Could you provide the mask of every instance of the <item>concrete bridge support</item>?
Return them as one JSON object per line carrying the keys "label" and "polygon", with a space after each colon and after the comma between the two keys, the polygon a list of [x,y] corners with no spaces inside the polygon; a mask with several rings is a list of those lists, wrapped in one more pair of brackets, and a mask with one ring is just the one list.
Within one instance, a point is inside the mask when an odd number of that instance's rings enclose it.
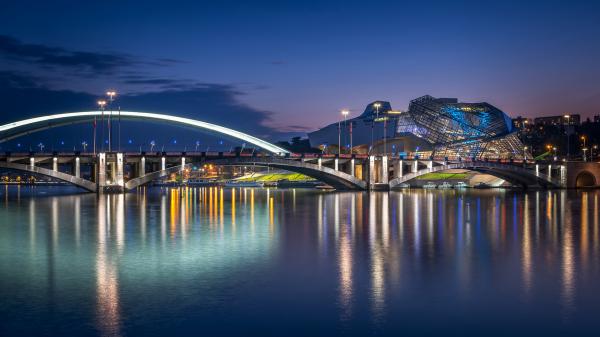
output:
{"label": "concrete bridge support", "polygon": [[80,165],[81,165],[80,160],[81,162],[80,157],[76,157],[74,161],[73,168],[73,175],[78,178],[82,177],[81,176],[81,174]]}

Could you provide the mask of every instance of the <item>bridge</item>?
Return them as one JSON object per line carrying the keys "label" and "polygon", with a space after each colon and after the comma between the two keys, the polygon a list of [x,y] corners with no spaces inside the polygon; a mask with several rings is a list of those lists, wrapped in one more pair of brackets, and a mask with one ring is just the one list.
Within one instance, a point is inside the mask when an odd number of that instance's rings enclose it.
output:
{"label": "bridge", "polygon": [[[222,166],[259,166],[276,168],[305,174],[338,189],[353,190],[395,189],[427,174],[458,169],[486,173],[503,179],[513,184],[527,188],[561,188],[596,187],[600,182],[600,163],[474,160],[439,158],[420,158],[415,155],[400,157],[356,155],[334,155],[294,154],[278,146],[244,133],[217,125],[182,117],[154,113],[121,111],[120,116],[125,119],[167,123],[211,133],[216,133],[252,144],[266,152],[249,154],[238,152],[147,152],[53,153],[33,152],[0,154],[0,168],[33,173],[64,181],[91,192],[122,192],[140,187],[153,181],[193,166],[199,166],[209,163]],[[0,126],[0,143],[12,139],[50,128],[86,122],[110,113],[99,111],[90,111],[59,114],[32,118]],[[91,173],[87,179],[81,176],[82,168]],[[119,116],[113,111],[113,117]]]}

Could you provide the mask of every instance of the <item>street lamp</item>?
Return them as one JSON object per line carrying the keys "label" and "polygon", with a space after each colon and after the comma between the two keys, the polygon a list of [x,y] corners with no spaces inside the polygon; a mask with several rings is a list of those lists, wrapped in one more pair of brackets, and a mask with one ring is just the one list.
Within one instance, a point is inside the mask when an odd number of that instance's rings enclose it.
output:
{"label": "street lamp", "polygon": [[594,152],[595,152],[597,151],[594,151],[598,149],[598,145],[593,145],[591,151],[590,156],[590,160],[593,161],[594,159]]}
{"label": "street lamp", "polygon": [[151,147],[150,152],[153,152],[153,150],[156,144],[154,140],[153,139],[150,143]]}
{"label": "street lamp", "polygon": [[[341,111],[341,112],[344,117],[344,127],[346,127],[347,123],[346,124],[348,113],[349,115],[349,110],[345,109]],[[352,155],[352,127],[350,122],[350,152]]]}
{"label": "street lamp", "polygon": [[82,145],[84,150],[83,152],[85,153],[88,145],[86,141],[84,141],[80,144]]}
{"label": "street lamp", "polygon": [[113,109],[113,104],[114,98],[116,95],[116,91],[112,90],[108,90],[105,94],[109,97],[110,114],[108,118],[108,122],[109,142],[109,152],[113,151],[112,150],[112,133],[111,120]]}
{"label": "street lamp", "polygon": [[44,144],[40,142],[38,145],[39,148],[40,146],[40,152],[43,152],[43,150],[45,146]]}
{"label": "street lamp", "polygon": [[586,159],[586,149],[587,151],[586,144],[586,136],[584,135],[579,138],[583,141],[583,148],[585,149],[581,149],[585,152],[584,153],[583,157],[584,161],[588,161]]}
{"label": "street lamp", "polygon": [[570,155],[570,136],[569,132],[570,120],[570,116],[569,114],[565,114],[564,117],[566,119],[567,123],[566,122],[567,126],[565,127],[565,131],[567,138],[567,160],[569,159]]}
{"label": "street lamp", "polygon": [[527,160],[526,152],[528,148],[529,147],[525,146],[523,148],[523,162],[526,162]]}
{"label": "street lamp", "polygon": [[[104,110],[106,105],[106,101],[104,100],[99,100],[97,103],[99,106],[102,112],[101,123],[102,124],[101,129],[101,140],[102,144],[105,142],[103,142],[104,134]],[[94,153],[96,153],[96,129],[94,126]],[[103,148],[104,145],[102,145],[102,148]]]}
{"label": "street lamp", "polygon": [[381,104],[377,102],[378,103],[374,103],[373,107],[374,106],[376,110],[376,117],[373,121],[372,123],[371,142],[371,150],[373,150],[374,144],[374,128],[375,122],[378,118],[379,113],[379,109],[381,106]]}

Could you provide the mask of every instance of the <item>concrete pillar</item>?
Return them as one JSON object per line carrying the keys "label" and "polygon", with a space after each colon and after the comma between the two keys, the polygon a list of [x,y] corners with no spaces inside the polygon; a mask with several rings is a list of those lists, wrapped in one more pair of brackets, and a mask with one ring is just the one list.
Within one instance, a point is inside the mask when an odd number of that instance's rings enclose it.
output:
{"label": "concrete pillar", "polygon": [[318,167],[320,168],[322,165],[322,158],[318,158],[317,163]]}
{"label": "concrete pillar", "polygon": [[33,167],[35,166],[35,159],[34,157],[30,157],[30,166]]}
{"label": "concrete pillar", "polygon": [[145,157],[142,157],[139,164],[138,171],[138,176],[140,177],[145,175],[145,166],[146,161]]}
{"label": "concrete pillar", "polygon": [[415,173],[418,171],[418,160],[414,160],[412,164],[412,172]]}
{"label": "concrete pillar", "polygon": [[80,157],[76,157],[75,160],[74,169],[74,173],[75,177],[80,178]]}
{"label": "concrete pillar", "polygon": [[[106,154],[104,153],[99,153],[98,155],[97,172],[97,185],[98,187],[102,187],[106,186]],[[101,191],[101,189],[98,190]]]}
{"label": "concrete pillar", "polygon": [[350,175],[355,176],[355,159],[351,159],[350,164]]}
{"label": "concrete pillar", "polygon": [[433,167],[433,161],[431,160],[429,160],[427,164],[428,169],[432,169]]}
{"label": "concrete pillar", "polygon": [[539,177],[539,166],[537,163],[535,166],[535,175]]}
{"label": "concrete pillar", "polygon": [[334,170],[338,171],[339,169],[339,160],[340,159],[336,158],[334,160]]}
{"label": "concrete pillar", "polygon": [[183,156],[181,159],[181,167],[180,171],[183,171],[185,166],[186,160],[185,156],[184,158]]}
{"label": "concrete pillar", "polygon": [[162,171],[166,170],[166,158],[163,156],[161,159],[161,169]]}
{"label": "concrete pillar", "polygon": [[552,177],[552,164],[549,164],[548,167],[548,174],[547,174],[549,179],[553,178]]}
{"label": "concrete pillar", "polygon": [[560,168],[560,183],[561,187],[566,188],[567,186],[567,169],[566,165],[561,165]]}
{"label": "concrete pillar", "polygon": [[402,177],[403,175],[403,160],[399,160],[398,163],[398,167],[397,174],[396,172],[397,177]]}
{"label": "concrete pillar", "polygon": [[52,167],[54,172],[58,171],[58,159],[57,157],[53,157],[53,165]]}
{"label": "concrete pillar", "polygon": [[389,181],[389,174],[388,157],[386,156],[382,156],[381,163],[381,183],[383,183],[387,184]]}
{"label": "concrete pillar", "polygon": [[115,179],[115,183],[120,186],[124,186],[124,176],[123,172],[124,164],[124,160],[123,153],[117,153],[116,155],[117,159],[116,168]]}
{"label": "concrete pillar", "polygon": [[369,156],[368,169],[368,183],[370,184],[372,184],[376,183],[376,179],[375,160],[375,156]]}

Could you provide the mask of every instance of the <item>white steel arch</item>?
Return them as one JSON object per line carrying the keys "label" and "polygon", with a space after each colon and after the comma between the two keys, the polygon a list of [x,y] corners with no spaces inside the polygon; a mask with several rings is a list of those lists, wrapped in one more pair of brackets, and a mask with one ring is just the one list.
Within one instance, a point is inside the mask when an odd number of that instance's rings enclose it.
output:
{"label": "white steel arch", "polygon": [[71,124],[84,122],[103,115],[106,117],[110,116],[114,118],[119,116],[125,119],[129,119],[149,121],[160,121],[198,128],[218,133],[244,141],[276,154],[284,155],[290,152],[278,146],[242,132],[218,125],[188,118],[156,113],[124,111],[119,112],[115,111],[86,111],[84,112],[77,112],[63,113],[37,117],[27,119],[6,124],[0,126],[0,143],[27,134],[50,128]]}

